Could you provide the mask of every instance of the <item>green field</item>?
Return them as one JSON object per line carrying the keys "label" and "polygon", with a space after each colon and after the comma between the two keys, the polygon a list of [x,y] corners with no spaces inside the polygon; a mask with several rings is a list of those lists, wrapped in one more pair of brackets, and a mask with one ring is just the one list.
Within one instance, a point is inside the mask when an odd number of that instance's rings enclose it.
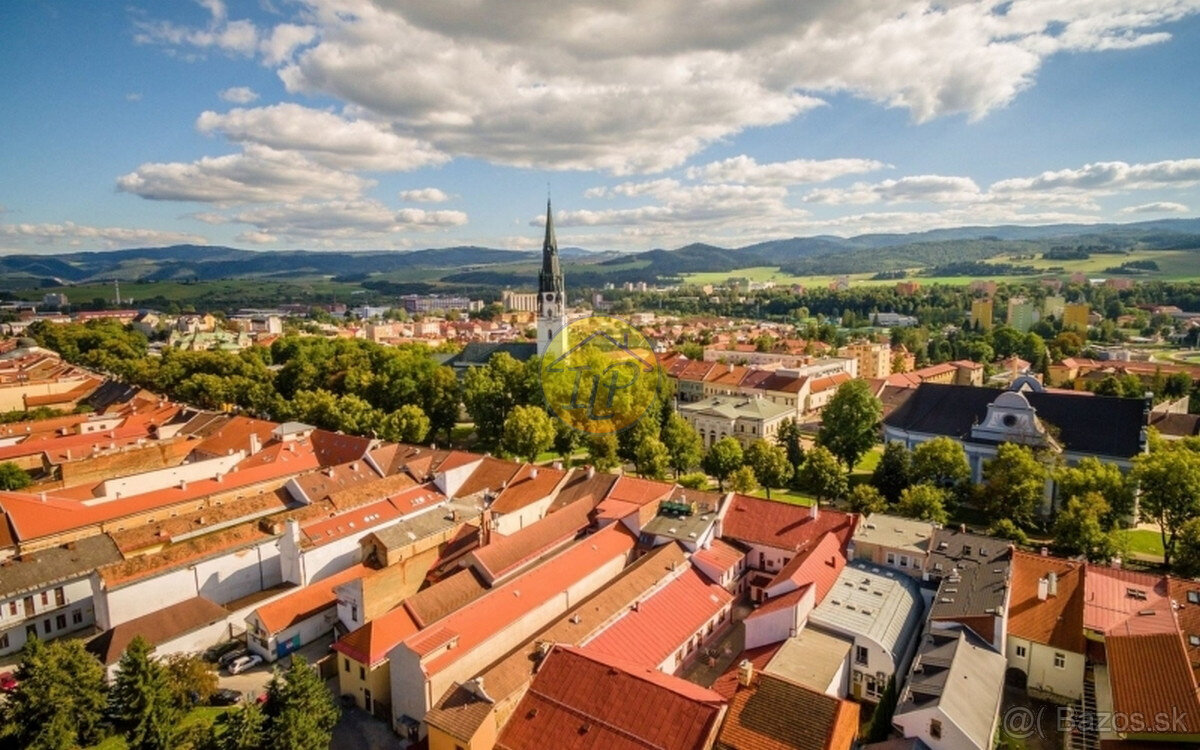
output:
{"label": "green field", "polygon": [[[1029,259],[1015,259],[1004,254],[984,261],[992,264],[1007,263],[1032,266],[1037,269],[1062,268],[1053,272],[1055,276],[1068,276],[1074,273],[1083,273],[1095,276],[1103,275],[1104,268],[1114,267],[1130,261],[1153,260],[1159,265],[1160,271],[1120,277],[1133,279],[1184,280],[1200,278],[1200,250],[1139,250],[1121,255],[1094,255],[1086,260],[1066,261],[1046,260],[1040,257]],[[696,284],[723,284],[731,278],[744,278],[754,282],[774,282],[778,285],[798,284],[808,287],[824,287],[842,277],[838,275],[797,276],[782,272],[777,266],[753,266],[728,271],[685,274],[684,281]],[[910,268],[907,280],[914,280],[924,284],[965,285],[979,278],[974,276],[930,277],[916,275],[920,268]],[[897,283],[896,279],[871,280],[872,272],[845,275],[852,285],[891,286]],[[1020,282],[1038,278],[1044,273],[1032,276],[1014,276],[1000,275],[988,277],[992,280]]]}
{"label": "green field", "polygon": [[1155,530],[1145,529],[1133,529],[1125,532],[1125,537],[1128,544],[1129,552],[1134,555],[1152,557],[1160,559],[1164,556],[1164,549],[1160,532]]}
{"label": "green field", "polygon": [[[225,307],[256,306],[290,303],[329,303],[335,301],[350,304],[365,302],[373,293],[357,284],[337,282],[322,278],[283,280],[252,279],[185,282],[160,281],[154,282],[125,282],[120,285],[122,300],[131,299],[134,307],[144,300],[159,299],[185,306],[204,304],[207,310]],[[72,304],[87,304],[98,298],[111,303],[114,296],[114,289],[111,283],[28,289],[14,292],[15,298],[39,302],[44,294],[60,292],[67,295]]]}

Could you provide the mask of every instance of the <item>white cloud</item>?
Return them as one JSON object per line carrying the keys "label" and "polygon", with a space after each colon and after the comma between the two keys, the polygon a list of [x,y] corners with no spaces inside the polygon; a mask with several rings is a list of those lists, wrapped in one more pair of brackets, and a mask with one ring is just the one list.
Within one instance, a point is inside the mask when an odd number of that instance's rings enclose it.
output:
{"label": "white cloud", "polygon": [[250,88],[244,87],[233,87],[222,90],[219,94],[220,98],[225,101],[238,104],[248,104],[258,99],[259,95]]}
{"label": "white cloud", "polygon": [[700,179],[712,182],[726,182],[780,185],[791,185],[826,182],[847,175],[870,172],[888,168],[887,164],[875,160],[856,158],[843,158],[820,160],[799,159],[783,162],[760,164],[751,156],[741,155],[687,169],[687,176],[691,179]]}
{"label": "white cloud", "polygon": [[373,183],[357,176],[316,164],[297,152],[283,152],[256,145],[248,145],[243,153],[214,157],[205,157],[190,163],[146,163],[117,180],[117,189],[154,200],[195,201],[218,204],[286,202],[307,199],[355,198]]}
{"label": "white cloud", "polygon": [[129,102],[137,102],[143,100],[143,94],[140,92],[129,92],[125,94],[125,100]]}
{"label": "white cloud", "polygon": [[265,36],[260,43],[260,50],[266,63],[270,65],[278,65],[290,60],[294,52],[299,48],[309,44],[316,38],[317,29],[313,26],[284,23],[274,27],[269,36]]}
{"label": "white cloud", "polygon": [[253,226],[256,235],[298,241],[318,240],[332,244],[340,243],[350,245],[377,242],[415,231],[431,231],[465,225],[468,220],[467,214],[459,211],[430,211],[412,208],[394,209],[374,200],[359,200],[313,203],[299,203],[256,208],[230,215],[227,221]]}
{"label": "white cloud", "polygon": [[428,188],[404,190],[399,193],[400,199],[407,202],[439,203],[448,201],[450,196],[438,188]]}
{"label": "white cloud", "polygon": [[257,231],[246,231],[238,234],[235,238],[237,241],[250,244],[263,245],[273,244],[277,242],[279,238],[269,233]]}
{"label": "white cloud", "polygon": [[330,112],[304,107],[290,102],[252,109],[236,108],[224,114],[206,110],[197,118],[197,128],[204,133],[220,132],[232,141],[244,144],[256,144],[279,151],[300,152],[314,161],[334,169],[396,170],[405,171],[425,166],[444,163],[449,157],[423,142],[396,134],[385,126],[362,119],[348,120]]}
{"label": "white cloud", "polygon": [[172,48],[191,47],[202,49],[216,48],[229,53],[247,57],[253,56],[258,48],[258,30],[252,22],[245,20],[229,21],[224,3],[217,0],[196,0],[210,12],[210,22],[202,29],[191,28],[164,21],[136,21],[137,32],[134,37],[135,41],[142,44],[158,44]]}
{"label": "white cloud", "polygon": [[974,202],[982,197],[978,186],[972,179],[965,177],[934,175],[918,175],[883,181],[875,184],[857,183],[845,189],[814,189],[803,198],[807,202],[839,205],[854,204],[921,202],[948,203]]}
{"label": "white cloud", "polygon": [[0,238],[5,238],[12,243],[4,249],[17,251],[38,245],[60,247],[64,245],[76,247],[112,249],[147,245],[190,244],[208,244],[204,237],[192,234],[146,229],[118,227],[99,227],[76,224],[70,221],[61,223],[30,223],[0,224]]}
{"label": "white cloud", "polygon": [[992,190],[999,193],[1044,191],[1068,191],[1077,190],[1100,191],[1151,189],[1165,187],[1185,187],[1200,183],[1200,158],[1161,161],[1145,164],[1130,164],[1120,161],[1091,163],[1079,168],[1045,172],[1035,177],[1004,180],[993,184]]}
{"label": "white cloud", "polygon": [[1125,207],[1119,210],[1121,214],[1168,213],[1190,213],[1189,207],[1183,204],[1176,202],[1171,202],[1161,201]]}

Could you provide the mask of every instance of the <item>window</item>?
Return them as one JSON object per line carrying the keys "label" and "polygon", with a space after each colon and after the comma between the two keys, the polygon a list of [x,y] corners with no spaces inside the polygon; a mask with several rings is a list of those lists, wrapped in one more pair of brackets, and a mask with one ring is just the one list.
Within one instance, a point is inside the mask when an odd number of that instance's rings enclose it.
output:
{"label": "window", "polygon": [[930,719],[930,736],[935,739],[940,739],[942,736],[942,725],[940,721],[936,719]]}
{"label": "window", "polygon": [[1187,602],[1195,604],[1200,604],[1200,590],[1187,591]]}
{"label": "window", "polygon": [[41,604],[45,606],[49,604],[49,591],[41,591],[40,596]]}
{"label": "window", "polygon": [[63,587],[59,587],[54,590],[55,600],[56,606],[63,606],[65,603],[65,596]]}
{"label": "window", "polygon": [[47,634],[51,633],[52,629],[52,621],[48,618],[42,622],[43,628],[43,633]]}
{"label": "window", "polygon": [[1015,648],[1016,657],[1021,658],[1025,658],[1027,655],[1027,651],[1026,647],[1018,644]]}
{"label": "window", "polygon": [[358,609],[356,604],[351,604],[351,618],[352,622],[358,622]]}
{"label": "window", "polygon": [[55,621],[56,627],[61,630],[67,628],[67,619],[65,614],[60,614],[56,616]]}
{"label": "window", "polygon": [[83,620],[83,616],[81,610],[76,609],[72,613],[72,624],[81,624]]}
{"label": "window", "polygon": [[1054,664],[1055,668],[1061,669],[1065,668],[1065,655],[1061,653],[1056,652],[1054,655]]}
{"label": "window", "polygon": [[0,649],[7,649],[9,646],[9,638],[7,633],[3,633],[5,634],[0,634]]}
{"label": "window", "polygon": [[888,565],[895,565],[896,561],[895,554],[889,551],[886,556],[886,561]]}
{"label": "window", "polygon": [[9,601],[9,614],[12,616],[17,616],[18,612],[18,604],[16,600]]}
{"label": "window", "polygon": [[364,666],[359,666],[359,676],[360,680],[365,680],[366,675]]}
{"label": "window", "polygon": [[1188,636],[1189,643],[1192,647],[1200,646],[1200,635],[1192,634]]}
{"label": "window", "polygon": [[863,646],[855,646],[855,664],[865,665],[868,664],[868,655],[869,653],[867,648]]}
{"label": "window", "polygon": [[344,661],[344,671],[346,672],[350,672],[350,663],[348,659],[344,658],[343,663]]}
{"label": "window", "polygon": [[900,555],[900,567],[907,568],[909,563],[909,557],[906,555]]}

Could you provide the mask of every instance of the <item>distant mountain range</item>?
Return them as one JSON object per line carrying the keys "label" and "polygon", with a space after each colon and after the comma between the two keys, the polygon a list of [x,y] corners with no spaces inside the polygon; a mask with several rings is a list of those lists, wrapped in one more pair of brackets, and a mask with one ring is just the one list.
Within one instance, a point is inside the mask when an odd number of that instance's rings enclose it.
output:
{"label": "distant mountain range", "polygon": [[[1055,246],[1085,246],[1121,249],[1200,249],[1200,219],[1177,219],[1126,224],[964,227],[905,234],[871,234],[845,238],[830,236],[796,237],[731,248],[695,243],[673,250],[657,249],[639,253],[597,252],[575,247],[561,249],[567,273],[576,285],[587,286],[608,282],[670,280],[687,273],[729,271],[750,266],[776,266],[798,275],[855,273],[918,267],[1043,251]],[[251,251],[222,246],[180,245],[165,247],[48,255],[0,255],[0,276],[6,288],[67,285],[106,281],[179,281],[252,278],[279,279],[322,276],[356,280],[419,268],[427,277],[452,285],[528,285],[530,266],[537,263],[540,252],[465,246],[407,251],[321,252],[307,251]]]}

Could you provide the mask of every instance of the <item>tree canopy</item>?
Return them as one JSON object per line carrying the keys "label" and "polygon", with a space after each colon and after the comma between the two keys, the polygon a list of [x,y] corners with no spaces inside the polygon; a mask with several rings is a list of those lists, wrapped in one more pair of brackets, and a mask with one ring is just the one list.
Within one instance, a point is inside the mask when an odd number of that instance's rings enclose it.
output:
{"label": "tree canopy", "polygon": [[854,379],[842,384],[821,413],[821,424],[816,441],[826,448],[843,462],[848,470],[853,468],[862,456],[874,446],[878,438],[877,431],[882,412],[881,402],[870,391],[866,380]]}

